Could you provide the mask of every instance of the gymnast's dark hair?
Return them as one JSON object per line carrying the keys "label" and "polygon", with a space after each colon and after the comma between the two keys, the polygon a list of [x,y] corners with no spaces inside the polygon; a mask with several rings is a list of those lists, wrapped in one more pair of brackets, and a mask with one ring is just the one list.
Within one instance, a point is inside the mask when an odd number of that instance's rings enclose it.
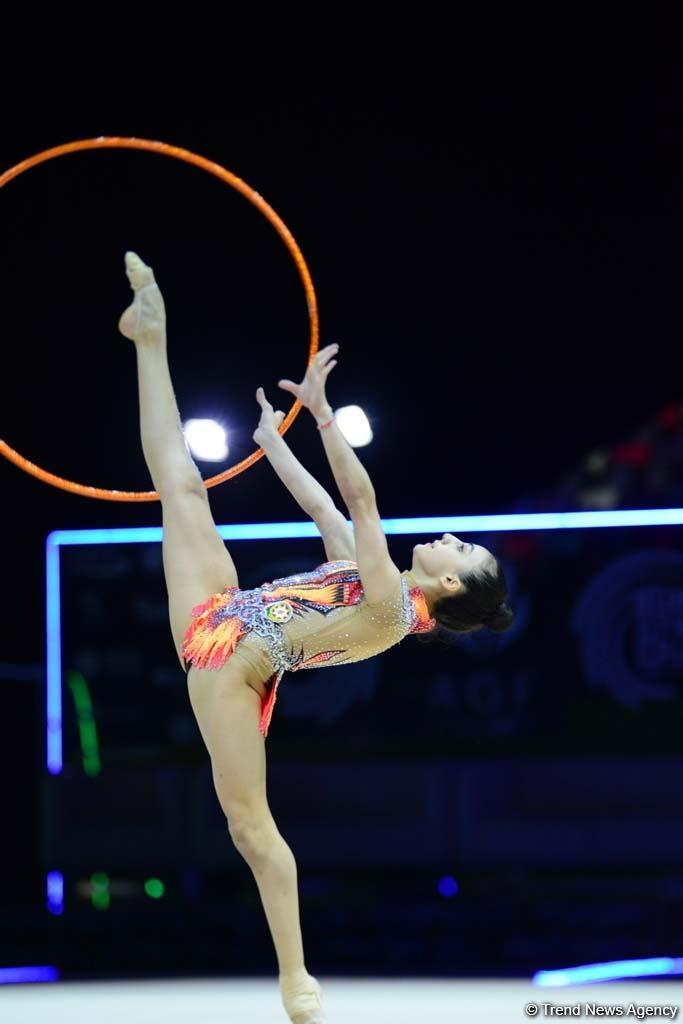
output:
{"label": "gymnast's dark hair", "polygon": [[477,568],[461,576],[465,589],[454,596],[439,598],[432,610],[432,617],[437,620],[435,628],[427,633],[418,635],[418,640],[429,643],[435,641],[450,642],[456,634],[478,631],[485,627],[493,632],[501,633],[511,628],[514,620],[514,612],[507,602],[508,588],[502,566],[496,561],[494,568]]}

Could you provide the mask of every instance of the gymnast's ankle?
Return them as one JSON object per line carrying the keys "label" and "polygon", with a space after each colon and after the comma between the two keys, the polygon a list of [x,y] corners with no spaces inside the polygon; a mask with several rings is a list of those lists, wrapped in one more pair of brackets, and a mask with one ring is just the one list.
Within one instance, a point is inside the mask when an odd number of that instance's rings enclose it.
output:
{"label": "gymnast's ankle", "polygon": [[280,988],[283,1005],[291,1021],[295,1024],[324,1024],[324,1012],[322,1006],[322,990],[318,980],[309,973],[304,966],[296,969],[280,973],[279,978]]}

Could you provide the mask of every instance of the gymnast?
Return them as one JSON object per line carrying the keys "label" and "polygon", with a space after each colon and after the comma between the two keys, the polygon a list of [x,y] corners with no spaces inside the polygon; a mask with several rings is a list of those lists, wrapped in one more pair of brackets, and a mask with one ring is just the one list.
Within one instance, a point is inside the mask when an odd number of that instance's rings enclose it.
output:
{"label": "gymnast", "polygon": [[121,333],[135,343],[139,391],[141,440],[146,463],[162,505],[163,561],[173,642],[186,675],[190,702],[211,762],[213,780],[230,837],[255,877],[277,956],[281,999],[292,1024],[319,1024],[324,1020],[321,985],[305,968],[294,855],[278,829],[267,802],[265,742],[283,672],[348,663],[377,655],[413,633],[462,633],[487,627],[497,633],[510,627],[513,617],[503,571],[490,550],[447,533],[430,543],[415,544],[411,568],[400,572],[390,557],[371,480],[336,423],[324,389],[327,377],[337,361],[338,345],[328,345],[315,355],[301,384],[282,379],[278,386],[296,396],[315,418],[332,471],[353,524],[353,532],[327,492],[299,463],[278,431],[285,414],[272,408],[260,386],[255,394],[262,413],[252,440],[261,447],[279,477],[320,531],[327,560],[314,569],[269,582],[251,590],[241,590],[232,557],[216,529],[203,480],[187,448],[169,372],[164,301],[152,271],[135,253],[127,252],[124,265],[135,299],[118,321]]}

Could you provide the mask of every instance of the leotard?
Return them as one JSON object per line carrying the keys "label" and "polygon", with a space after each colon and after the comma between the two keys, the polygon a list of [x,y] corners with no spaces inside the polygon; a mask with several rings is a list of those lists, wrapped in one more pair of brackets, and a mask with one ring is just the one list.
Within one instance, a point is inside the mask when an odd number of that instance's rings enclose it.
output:
{"label": "leotard", "polygon": [[208,600],[192,609],[192,620],[186,632],[182,648],[185,661],[198,668],[218,669],[223,666],[239,644],[241,653],[268,685],[266,697],[262,699],[259,728],[265,739],[270,724],[280,681],[284,672],[350,663],[374,656],[398,643],[408,634],[431,631],[436,621],[429,616],[424,592],[402,575],[395,599],[370,605],[365,598],[357,562],[347,560],[323,562],[313,570],[277,579],[250,590],[226,586],[223,592],[211,595]]}

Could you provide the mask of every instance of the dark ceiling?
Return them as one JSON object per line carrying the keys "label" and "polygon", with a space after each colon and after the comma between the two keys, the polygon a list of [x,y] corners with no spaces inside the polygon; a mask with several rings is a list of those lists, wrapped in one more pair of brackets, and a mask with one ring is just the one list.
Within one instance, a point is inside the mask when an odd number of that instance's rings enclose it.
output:
{"label": "dark ceiling", "polygon": [[[358,452],[374,482],[383,516],[504,512],[526,495],[546,491],[597,445],[614,443],[681,394],[678,284],[680,236],[680,77],[668,53],[653,77],[632,49],[609,52],[579,41],[544,51],[521,39],[506,63],[473,59],[466,72],[402,75],[361,88],[253,89],[219,118],[156,102],[148,114],[126,99],[15,118],[1,141],[3,169],[48,146],[97,135],[128,135],[168,141],[220,162],[255,188],[287,223],[308,262],[319,301],[322,344],[338,340],[342,350],[327,387],[332,405],[359,404],[370,418],[375,440]],[[297,272],[276,232],[240,195],[194,168],[149,154],[107,151],[66,157],[28,172],[0,192],[4,227],[2,438],[54,472],[98,486],[145,490],[151,487],[140,449],[134,351],[115,328],[130,295],[123,269],[123,251],[134,248],[155,268],[168,308],[171,369],[182,416],[218,416],[231,428],[231,464],[249,454],[259,411],[253,393],[260,384],[277,407],[289,409],[290,397],[276,388],[280,377],[302,378],[308,348],[306,306]],[[52,489],[4,463],[1,468],[11,600],[41,619],[44,537],[54,528],[160,524],[159,504],[124,505],[90,500]],[[303,517],[264,459],[252,469],[211,492],[212,508],[219,523]],[[314,423],[304,411],[286,436],[294,451],[339,500]],[[205,478],[218,469],[202,463]]]}

